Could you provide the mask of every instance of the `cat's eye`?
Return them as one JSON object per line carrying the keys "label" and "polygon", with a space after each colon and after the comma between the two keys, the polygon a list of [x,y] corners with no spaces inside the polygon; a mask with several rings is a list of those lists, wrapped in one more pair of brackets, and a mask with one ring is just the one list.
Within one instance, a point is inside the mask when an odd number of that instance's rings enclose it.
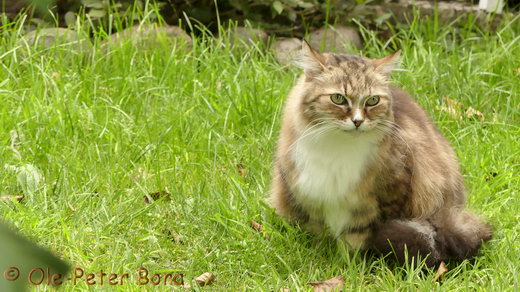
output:
{"label": "cat's eye", "polygon": [[346,104],[347,102],[346,97],[340,94],[332,94],[330,97],[332,102],[338,105]]}
{"label": "cat's eye", "polygon": [[372,96],[368,98],[365,103],[368,106],[374,106],[378,104],[380,100],[380,97],[378,96]]}

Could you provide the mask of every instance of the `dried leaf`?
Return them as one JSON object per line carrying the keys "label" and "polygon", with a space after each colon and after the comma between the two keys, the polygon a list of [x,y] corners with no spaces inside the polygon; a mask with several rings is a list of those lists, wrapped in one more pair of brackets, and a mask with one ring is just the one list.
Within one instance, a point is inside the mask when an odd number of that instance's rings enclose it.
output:
{"label": "dried leaf", "polygon": [[463,104],[459,101],[453,99],[447,98],[449,97],[444,97],[443,99],[445,103],[446,103],[449,108],[454,108],[452,109],[460,110],[463,106]]}
{"label": "dried leaf", "polygon": [[453,118],[461,120],[462,118],[462,117],[459,112],[458,113],[455,109],[445,106],[441,106],[436,108],[446,113]]}
{"label": "dried leaf", "polygon": [[437,108],[445,112],[452,117],[456,119],[461,120],[465,117],[471,119],[476,118],[482,121],[484,120],[484,114],[477,110],[472,107],[468,107],[465,111],[463,104],[459,101],[455,100],[446,97],[442,100],[446,104]]}
{"label": "dried leaf", "polygon": [[178,243],[179,244],[183,244],[184,242],[183,236],[179,234],[175,233],[173,233],[172,236],[174,240],[174,242]]}
{"label": "dried leaf", "polygon": [[251,227],[255,230],[261,233],[262,233],[263,237],[267,239],[269,238],[269,234],[265,232],[264,227],[263,225],[255,221],[251,221],[250,224]]}
{"label": "dried leaf", "polygon": [[215,276],[214,274],[210,272],[206,272],[199,276],[194,279],[197,284],[201,286],[209,285],[213,283],[215,280]]}
{"label": "dried leaf", "polygon": [[261,224],[255,221],[251,221],[250,226],[257,231],[262,232],[264,228]]}
{"label": "dried leaf", "polygon": [[167,200],[171,200],[170,195],[167,191],[158,191],[160,192],[150,193],[144,197],[144,201],[146,204],[150,204],[151,203],[149,198],[150,198],[154,201],[158,200],[164,197],[166,201]]}
{"label": "dried leaf", "polygon": [[172,238],[175,243],[179,244],[183,244],[184,242],[184,237],[181,235],[173,231],[169,230],[165,230],[165,233]]}
{"label": "dried leaf", "polygon": [[240,176],[243,177],[245,177],[247,174],[247,169],[245,169],[245,167],[242,163],[238,163],[236,166]]}
{"label": "dried leaf", "polygon": [[471,107],[469,107],[466,111],[465,113],[467,118],[471,118],[475,117],[482,121],[484,121],[484,114],[479,111]]}
{"label": "dried leaf", "polygon": [[442,260],[440,264],[440,265],[434,277],[434,281],[436,282],[439,281],[439,280],[444,273],[448,272],[448,270],[445,263]]}
{"label": "dried leaf", "polygon": [[337,291],[341,291],[344,285],[344,280],[342,276],[337,276],[333,278],[325,281],[319,282],[309,282],[308,284],[312,286],[313,287],[313,291],[318,292]]}
{"label": "dried leaf", "polygon": [[8,200],[15,199],[19,202],[21,202],[24,198],[24,196],[22,195],[8,195],[4,196],[0,196],[0,200]]}
{"label": "dried leaf", "polygon": [[463,117],[462,113],[463,111],[463,104],[459,101],[454,100],[444,96],[443,100],[446,105],[444,105],[439,107],[440,110],[445,112],[453,118],[461,120]]}
{"label": "dried leaf", "polygon": [[288,288],[280,288],[278,292],[290,292],[290,289]]}

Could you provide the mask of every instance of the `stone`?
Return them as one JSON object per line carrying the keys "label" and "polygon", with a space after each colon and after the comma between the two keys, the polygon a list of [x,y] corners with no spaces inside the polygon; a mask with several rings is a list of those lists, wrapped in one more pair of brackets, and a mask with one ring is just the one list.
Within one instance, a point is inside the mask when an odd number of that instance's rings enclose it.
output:
{"label": "stone", "polygon": [[357,30],[351,27],[341,26],[337,26],[323,27],[309,34],[309,43],[316,51],[325,52],[352,53],[352,49],[361,49],[363,46],[360,36]]}
{"label": "stone", "polygon": [[269,37],[267,33],[261,29],[257,29],[248,27],[235,27],[231,32],[230,36],[230,40],[232,44],[249,43],[261,43],[265,46],[267,46]]}
{"label": "stone", "polygon": [[302,46],[302,40],[295,38],[288,38],[284,39],[277,39],[272,45],[272,50],[274,55],[276,59],[280,64],[287,65],[293,65],[297,59],[300,53]]}
{"label": "stone", "polygon": [[[486,12],[479,10],[479,6],[470,2],[446,1],[440,1],[436,4],[429,1],[419,0],[401,0],[397,2],[388,1],[381,4],[381,8],[393,16],[389,19],[391,23],[401,23],[403,19],[413,19],[415,13],[418,10],[422,18],[433,17],[438,17],[439,24],[448,25],[454,25],[465,24],[469,21],[476,24],[480,29],[489,30],[493,30],[497,29],[504,18],[511,19],[517,16],[519,13],[510,13],[497,14],[492,17]],[[367,10],[369,13],[376,6],[368,5]]]}
{"label": "stone", "polygon": [[21,42],[22,47],[27,45],[32,47],[35,46],[41,46],[45,48],[50,48],[58,46],[61,48],[68,48],[72,47],[78,51],[91,52],[92,50],[92,44],[88,38],[79,34],[73,30],[62,28],[43,28],[45,29],[34,30],[29,32],[22,37]]}
{"label": "stone", "polygon": [[190,48],[192,45],[192,39],[181,27],[165,25],[161,26],[152,25],[148,24],[136,25],[119,32],[110,35],[106,41],[107,44],[114,45],[120,45],[123,43],[128,41],[142,48],[148,48],[159,45],[163,39],[167,42],[174,42],[178,40],[183,40]]}

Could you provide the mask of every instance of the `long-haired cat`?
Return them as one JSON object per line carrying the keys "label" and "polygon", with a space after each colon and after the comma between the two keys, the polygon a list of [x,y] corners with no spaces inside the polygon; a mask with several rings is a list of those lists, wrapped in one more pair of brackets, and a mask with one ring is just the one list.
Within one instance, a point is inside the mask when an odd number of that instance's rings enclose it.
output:
{"label": "long-haired cat", "polygon": [[389,75],[399,58],[399,52],[383,58],[374,60],[348,55],[316,52],[304,41],[300,63],[305,71],[290,93],[286,101],[275,163],[270,200],[279,214],[312,230],[326,230],[335,237],[346,241],[354,248],[365,250],[369,249],[385,254],[393,251],[400,262],[404,262],[406,249],[411,258],[419,253],[429,266],[448,259],[460,260],[474,256],[483,242],[491,238],[491,228],[472,212],[464,209],[466,194],[456,156],[447,141],[432,123],[423,109],[418,106],[406,92],[389,84]]}

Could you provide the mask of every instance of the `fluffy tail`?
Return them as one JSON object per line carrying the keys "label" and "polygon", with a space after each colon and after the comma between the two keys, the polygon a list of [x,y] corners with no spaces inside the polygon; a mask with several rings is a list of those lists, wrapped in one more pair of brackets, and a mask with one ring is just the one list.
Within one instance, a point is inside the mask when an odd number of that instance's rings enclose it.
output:
{"label": "fluffy tail", "polygon": [[372,242],[373,248],[378,252],[385,254],[393,252],[398,262],[403,263],[406,259],[405,253],[407,252],[409,260],[418,255],[425,259],[427,265],[432,266],[437,265],[440,261],[455,260],[461,260],[475,256],[481,246],[482,242],[490,239],[492,234],[490,226],[473,213],[465,210],[450,210],[441,212],[431,218],[423,220],[391,220],[386,222],[379,226],[374,235]]}

